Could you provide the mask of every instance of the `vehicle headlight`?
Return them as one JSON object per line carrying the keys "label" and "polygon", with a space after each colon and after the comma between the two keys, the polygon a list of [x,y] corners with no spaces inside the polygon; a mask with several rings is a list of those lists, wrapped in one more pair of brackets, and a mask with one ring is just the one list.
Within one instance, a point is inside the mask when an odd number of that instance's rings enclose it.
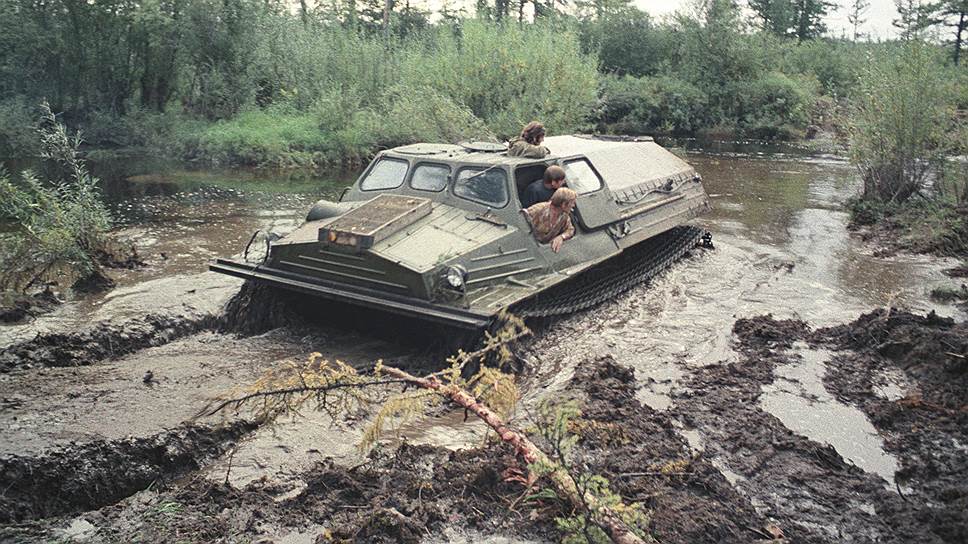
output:
{"label": "vehicle headlight", "polygon": [[467,276],[467,272],[465,268],[459,265],[451,266],[446,269],[444,275],[446,281],[449,286],[455,289],[463,289],[465,286]]}

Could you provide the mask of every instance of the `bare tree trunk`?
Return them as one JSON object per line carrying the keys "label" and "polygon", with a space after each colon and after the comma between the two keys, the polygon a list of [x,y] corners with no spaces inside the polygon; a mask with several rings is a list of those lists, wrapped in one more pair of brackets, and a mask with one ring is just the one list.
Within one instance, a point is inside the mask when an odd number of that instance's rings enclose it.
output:
{"label": "bare tree trunk", "polygon": [[382,27],[385,31],[389,28],[390,16],[394,7],[394,0],[385,0],[382,21]]}
{"label": "bare tree trunk", "polygon": [[966,12],[961,12],[957,29],[954,47],[955,48],[954,55],[954,64],[958,66],[960,58],[960,53],[963,42],[962,35],[963,31],[968,27],[968,21],[966,21]]}
{"label": "bare tree trunk", "polygon": [[528,464],[538,462],[551,466],[559,466],[549,476],[557,491],[577,510],[590,512],[593,522],[606,531],[615,544],[641,544],[645,542],[633,532],[615,512],[599,503],[597,498],[587,493],[583,494],[567,470],[553,462],[550,458],[523,434],[508,427],[501,417],[466,391],[459,387],[442,383],[434,377],[424,378],[417,377],[397,368],[384,367],[384,372],[390,376],[436,392],[473,413],[495,431],[501,439],[514,447],[517,454]]}
{"label": "bare tree trunk", "polygon": [[308,26],[308,8],[305,0],[299,0],[301,21],[304,27]]}

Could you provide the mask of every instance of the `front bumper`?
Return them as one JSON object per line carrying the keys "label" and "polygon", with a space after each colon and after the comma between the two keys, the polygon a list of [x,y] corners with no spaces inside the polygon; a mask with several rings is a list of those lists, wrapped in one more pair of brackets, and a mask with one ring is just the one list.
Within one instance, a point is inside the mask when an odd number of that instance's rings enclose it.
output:
{"label": "front bumper", "polygon": [[434,304],[428,301],[378,291],[361,287],[337,284],[302,275],[265,266],[223,259],[218,259],[209,265],[209,270],[241,278],[261,281],[274,286],[323,298],[421,319],[466,329],[483,329],[489,324],[493,316],[470,310]]}

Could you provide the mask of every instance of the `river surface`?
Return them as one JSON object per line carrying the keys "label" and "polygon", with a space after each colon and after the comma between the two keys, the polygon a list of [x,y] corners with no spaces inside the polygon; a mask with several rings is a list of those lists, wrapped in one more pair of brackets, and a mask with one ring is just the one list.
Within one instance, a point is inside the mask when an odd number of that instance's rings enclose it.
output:
{"label": "river surface", "polygon": [[[544,325],[524,350],[529,366],[522,388],[526,405],[565,386],[577,365],[590,356],[607,355],[637,370],[640,400],[659,411],[670,408],[674,394],[696,368],[737,360],[731,344],[735,319],[771,313],[778,318],[797,317],[816,327],[849,322],[863,312],[890,305],[964,318],[954,306],[931,301],[927,293],[947,280],[942,271],[956,263],[920,256],[883,257],[848,232],[843,202],[859,190],[854,169],[840,157],[728,145],[710,150],[678,150],[701,173],[714,210],[697,223],[712,232],[716,249],[698,251],[655,280],[597,308]],[[214,257],[238,255],[255,230],[285,232],[298,225],[317,198],[335,199],[356,177],[355,171],[322,176],[201,168],[140,159],[94,163],[92,171],[101,178],[122,237],[136,244],[149,266],[115,273],[119,286],[107,295],[75,299],[26,325],[0,327],[0,345],[9,345],[47,331],[80,327],[94,321],[123,318],[182,303],[182,296],[220,304],[239,283],[204,271]],[[253,360],[301,359],[313,351],[363,367],[382,357],[401,364],[427,356],[419,347],[397,345],[359,331],[343,331],[335,318],[312,334],[275,332],[247,341],[207,332],[128,355],[116,362],[71,370],[71,381],[96,384],[106,379],[131,381],[111,392],[116,402],[100,418],[97,406],[84,408],[91,434],[107,439],[189,417],[211,391],[198,386],[198,379],[223,390],[257,373]],[[892,484],[896,465],[863,413],[826,394],[821,381],[829,355],[795,345],[797,363],[778,371],[778,381],[764,389],[758,403],[793,431],[836,448],[846,460]],[[359,431],[334,431],[320,415],[311,414],[254,434],[213,472],[240,485],[269,473],[281,478],[323,455],[354,464],[361,458],[353,446]],[[64,394],[48,384],[61,370],[52,368],[42,380],[51,392],[34,430],[22,417],[0,445],[2,452],[21,452],[84,435],[84,424],[66,423],[76,393]],[[462,414],[450,414],[403,430],[403,439],[458,447],[480,443],[484,426],[464,424]],[[149,368],[162,379],[147,395],[165,406],[160,412],[118,415],[120,407],[145,403],[140,377]],[[702,429],[681,428],[694,449],[703,449]],[[24,384],[3,379],[0,393],[14,395]],[[188,361],[205,371],[186,370]],[[718,466],[729,477],[728,462]],[[60,394],[63,406],[50,402]],[[0,415],[8,424],[10,411]]]}

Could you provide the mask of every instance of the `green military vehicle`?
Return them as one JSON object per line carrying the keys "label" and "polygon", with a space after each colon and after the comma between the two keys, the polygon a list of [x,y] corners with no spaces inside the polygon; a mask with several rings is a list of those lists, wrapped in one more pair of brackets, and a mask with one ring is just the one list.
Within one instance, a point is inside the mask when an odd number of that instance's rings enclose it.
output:
{"label": "green military vehicle", "polygon": [[[503,308],[525,316],[555,315],[589,307],[646,279],[696,245],[705,233],[683,224],[710,208],[700,177],[690,165],[647,138],[614,138],[583,136],[556,136],[544,140],[552,154],[542,159],[509,157],[503,145],[490,143],[405,145],[379,153],[353,186],[345,191],[338,202],[319,201],[300,228],[271,243],[262,261],[217,259],[209,269],[332,300],[471,329],[484,329]],[[573,217],[577,233],[556,253],[534,239],[520,204],[525,189],[555,163],[565,168],[567,186],[579,193]]]}

